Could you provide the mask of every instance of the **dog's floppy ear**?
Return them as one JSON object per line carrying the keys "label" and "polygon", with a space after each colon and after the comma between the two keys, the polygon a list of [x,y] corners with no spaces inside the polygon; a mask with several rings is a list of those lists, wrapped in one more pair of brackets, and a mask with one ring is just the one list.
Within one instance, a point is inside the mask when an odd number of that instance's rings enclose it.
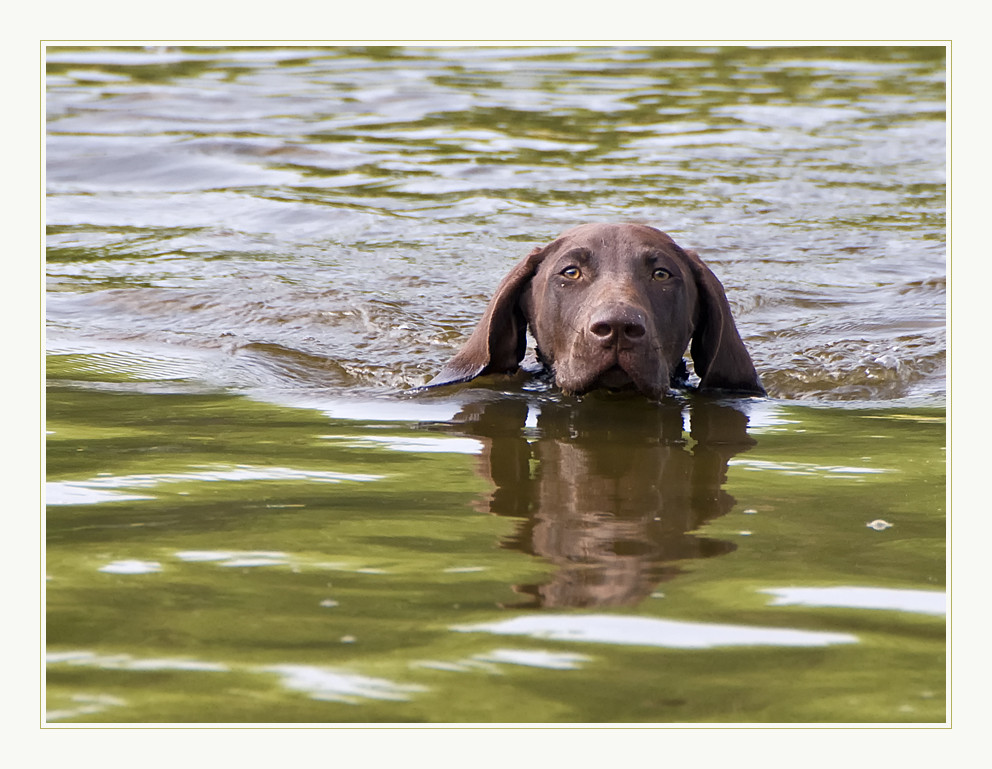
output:
{"label": "dog's floppy ear", "polygon": [[545,249],[541,247],[535,249],[523,259],[504,277],[490,301],[481,320],[463,347],[425,387],[432,387],[466,382],[484,374],[515,372],[526,351],[526,336],[527,320],[519,304],[519,299],[544,257]]}
{"label": "dog's floppy ear", "polygon": [[737,330],[723,286],[712,271],[705,265],[694,250],[685,249],[698,291],[698,308],[690,348],[694,369],[700,380],[700,390],[724,390],[759,395],[766,395],[749,354],[743,343]]}

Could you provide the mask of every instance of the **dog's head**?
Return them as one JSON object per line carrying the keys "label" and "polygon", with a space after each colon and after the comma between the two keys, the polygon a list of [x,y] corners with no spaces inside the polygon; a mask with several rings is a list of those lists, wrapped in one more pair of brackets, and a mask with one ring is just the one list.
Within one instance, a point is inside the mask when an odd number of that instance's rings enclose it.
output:
{"label": "dog's head", "polygon": [[726,390],[752,394],[765,394],[752,362],[736,328],[722,284],[694,252],[682,249],[668,235],[651,227],[631,224],[586,224],[567,231],[549,245],[533,250],[505,276],[469,340],[430,383],[429,387],[467,381],[487,373],[513,373],[525,354],[527,326],[537,342],[537,353],[563,391],[579,394],[598,388],[633,388],[656,400],[666,393],[682,367],[682,356],[689,347],[701,390]]}

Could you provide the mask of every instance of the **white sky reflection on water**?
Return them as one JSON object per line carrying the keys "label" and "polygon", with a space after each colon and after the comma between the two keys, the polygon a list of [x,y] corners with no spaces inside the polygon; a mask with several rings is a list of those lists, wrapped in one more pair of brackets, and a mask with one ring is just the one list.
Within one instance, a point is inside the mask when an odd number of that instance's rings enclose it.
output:
{"label": "white sky reflection on water", "polygon": [[151,496],[119,493],[111,490],[121,488],[149,488],[165,483],[174,483],[212,481],[241,482],[246,481],[283,481],[302,480],[328,483],[377,481],[383,479],[383,475],[345,473],[277,467],[265,467],[246,465],[231,467],[205,468],[186,473],[140,474],[121,476],[106,476],[82,480],[46,482],[46,503],[52,505],[91,504],[112,501],[131,501],[155,499]]}
{"label": "white sky reflection on water", "polygon": [[857,642],[857,638],[849,634],[799,630],[794,629],[698,623],[629,616],[607,615],[545,615],[525,616],[498,622],[456,626],[451,629],[460,632],[487,632],[499,635],[523,635],[542,639],[675,648],[710,648],[724,646],[777,646],[806,647]]}
{"label": "white sky reflection on water", "polygon": [[63,652],[51,652],[46,655],[46,664],[63,664],[77,666],[98,667],[104,669],[142,671],[182,671],[205,672],[226,672],[230,670],[227,664],[184,659],[157,658],[137,659],[127,654],[101,654],[86,650],[75,650]]}
{"label": "white sky reflection on water", "polygon": [[307,693],[314,699],[354,704],[360,698],[400,701],[409,700],[409,695],[427,690],[417,685],[401,684],[386,680],[317,667],[300,665],[280,665],[266,668],[265,671],[279,674],[285,687]]}
{"label": "white sky reflection on water", "polygon": [[95,489],[73,482],[46,482],[45,501],[47,505],[67,505],[98,504],[106,502],[151,500],[156,497],[148,495],[129,494],[101,489]]}
{"label": "white sky reflection on water", "polygon": [[320,437],[327,440],[338,441],[349,447],[357,448],[371,446],[381,446],[394,451],[421,453],[439,453],[480,454],[484,448],[482,442],[474,439],[465,438],[393,436],[325,435]]}
{"label": "white sky reflection on water", "polygon": [[129,560],[118,560],[110,563],[98,569],[99,572],[118,574],[144,574],[161,572],[161,564],[153,561]]}
{"label": "white sky reflection on water", "polygon": [[764,460],[741,458],[734,458],[728,461],[728,465],[746,470],[756,471],[776,472],[786,475],[803,475],[842,478],[849,480],[858,476],[897,472],[893,469],[850,466],[820,465],[811,463],[789,462],[775,462]]}
{"label": "white sky reflection on water", "polygon": [[[281,665],[262,667],[233,668],[225,664],[196,660],[172,659],[139,659],[127,654],[101,654],[85,650],[48,653],[46,659],[47,665],[67,665],[136,672],[163,671],[192,672],[232,672],[236,670],[254,673],[277,673],[284,687],[309,694],[314,699],[356,704],[362,699],[405,701],[413,694],[426,691],[425,687],[412,684],[402,684],[379,678],[370,677],[343,671],[304,665]],[[50,710],[47,716],[50,720],[72,717],[88,711],[72,710]],[[105,704],[124,704],[123,701]]]}
{"label": "white sky reflection on water", "polygon": [[570,670],[580,668],[584,662],[592,660],[587,655],[560,653],[541,650],[496,649],[488,653],[477,655],[473,658],[480,661],[494,663],[501,663],[558,670]]}
{"label": "white sky reflection on water", "polygon": [[862,587],[838,586],[840,587],[773,588],[760,590],[775,597],[770,606],[799,606],[889,610],[938,615],[946,615],[946,593],[942,591],[932,591]]}

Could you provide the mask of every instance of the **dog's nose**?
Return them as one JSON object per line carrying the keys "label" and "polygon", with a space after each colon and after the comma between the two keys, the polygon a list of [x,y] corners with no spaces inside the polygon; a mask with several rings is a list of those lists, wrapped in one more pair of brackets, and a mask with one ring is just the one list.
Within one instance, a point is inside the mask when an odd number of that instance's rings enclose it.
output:
{"label": "dog's nose", "polygon": [[593,315],[587,328],[596,340],[605,345],[634,343],[646,335],[646,322],[644,313],[638,309],[628,306],[603,307]]}

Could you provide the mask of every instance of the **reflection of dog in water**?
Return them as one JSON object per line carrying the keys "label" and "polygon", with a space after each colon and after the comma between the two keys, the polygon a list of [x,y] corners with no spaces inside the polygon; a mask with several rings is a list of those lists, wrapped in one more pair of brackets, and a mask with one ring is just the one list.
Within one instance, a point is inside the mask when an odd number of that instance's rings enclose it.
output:
{"label": "reflection of dog in water", "polygon": [[589,399],[577,404],[541,403],[536,432],[524,429],[529,407],[523,400],[505,399],[465,406],[457,419],[463,429],[484,442],[480,471],[496,486],[484,509],[494,514],[526,519],[506,545],[545,558],[557,567],[548,582],[514,588],[533,597],[524,605],[547,607],[580,607],[634,604],[648,595],[658,583],[679,574],[678,561],[726,554],[737,548],[733,544],[692,534],[705,523],[730,511],[736,500],[723,490],[729,458],[755,444],[746,432],[747,416],[728,403],[696,398],[690,404],[690,441],[684,437],[682,404],[674,403],[653,404],[635,399]]}

